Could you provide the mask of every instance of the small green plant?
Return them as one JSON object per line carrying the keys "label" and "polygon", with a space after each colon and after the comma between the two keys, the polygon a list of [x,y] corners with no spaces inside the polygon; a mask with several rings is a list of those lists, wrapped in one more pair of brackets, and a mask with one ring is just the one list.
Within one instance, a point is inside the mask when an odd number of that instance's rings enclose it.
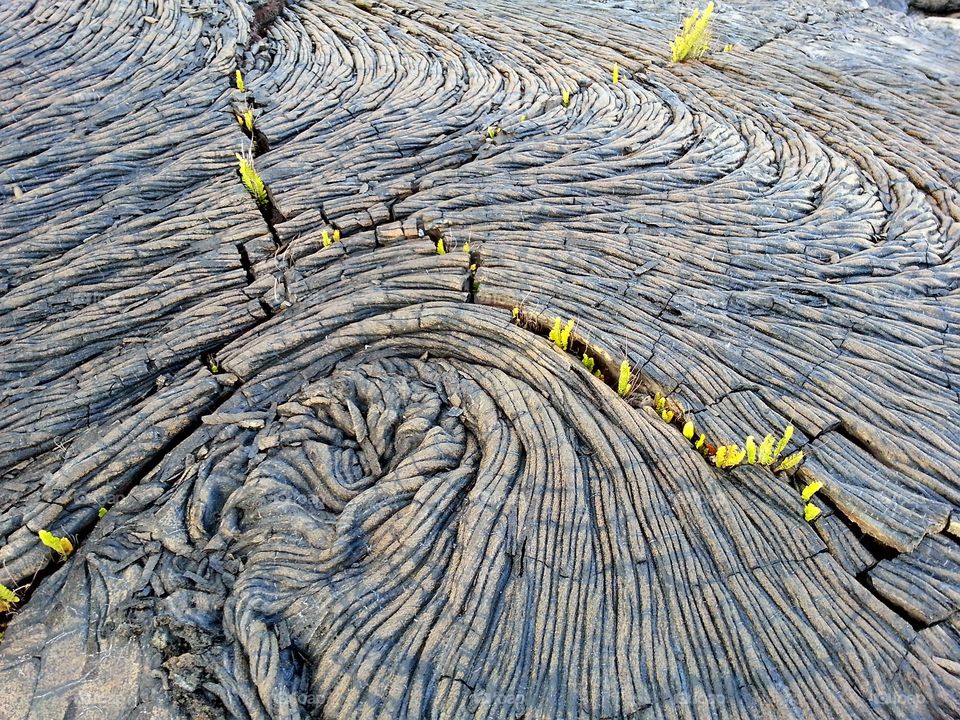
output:
{"label": "small green plant", "polygon": [[561,95],[561,99],[563,107],[569,107],[570,103],[570,91],[567,89],[563,89]]}
{"label": "small green plant", "polygon": [[676,412],[674,409],[667,407],[667,398],[658,391],[655,395],[654,403],[656,411],[665,422],[670,423],[674,419]]}
{"label": "small green plant", "polygon": [[595,365],[595,359],[584,353],[582,359],[582,364],[591,374],[594,373]]}
{"label": "small green plant", "polygon": [[101,519],[106,515],[108,511],[106,507],[100,507],[98,513],[98,518]]}
{"label": "small green plant", "polygon": [[549,338],[560,350],[567,351],[569,346],[569,342],[570,336],[574,327],[575,321],[571,319],[564,325],[560,317],[556,317],[553,327],[549,334]]}
{"label": "small green plant", "polygon": [[633,387],[631,384],[631,367],[628,360],[624,359],[620,365],[619,370],[617,391],[621,397],[625,397],[632,391]]}
{"label": "small green plant", "polygon": [[20,597],[13,591],[8,588],[4,585],[0,583],[0,612],[7,612],[12,609],[14,605],[20,601]]}
{"label": "small green plant", "polygon": [[61,560],[66,560],[73,550],[73,546],[70,540],[65,537],[58,537],[46,530],[40,530],[38,533],[39,538],[43,545],[55,551],[60,556]]}
{"label": "small green plant", "polygon": [[252,134],[254,129],[254,118],[252,110],[248,109],[236,115],[236,117],[238,122],[247,132]]}
{"label": "small green plant", "polygon": [[775,469],[775,471],[783,471],[791,469],[795,467],[804,459],[804,455],[803,451],[797,451],[784,459]]}
{"label": "small green plant", "polygon": [[582,358],[582,365],[595,377],[599,379],[603,379],[603,375],[601,371],[595,367],[595,358],[584,352]]}
{"label": "small green plant", "polygon": [[746,450],[740,448],[735,444],[718,446],[714,456],[714,460],[716,467],[725,469],[735,467],[741,464],[746,455]]}
{"label": "small green plant", "polygon": [[443,255],[447,252],[445,247],[443,238],[440,238],[437,242],[436,248],[438,255]]}
{"label": "small green plant", "polygon": [[241,179],[245,187],[260,207],[265,207],[268,202],[268,198],[265,186],[261,178],[254,167],[252,156],[246,157],[240,153],[236,153],[236,157],[238,161],[238,167]]}
{"label": "small green plant", "polygon": [[492,140],[501,132],[501,128],[497,126],[489,126],[487,129],[487,133],[490,139]]}
{"label": "small green plant", "polygon": [[242,73],[238,68],[235,72],[235,84],[237,89],[241,92],[245,92],[245,85]]}
{"label": "small green plant", "polygon": [[689,59],[699,59],[707,52],[711,38],[710,27],[710,22],[715,4],[711,0],[702,12],[698,9],[685,19],[683,29],[671,43],[672,58],[673,62],[682,62]]}
{"label": "small green plant", "polygon": [[801,497],[805,502],[810,500],[816,492],[817,492],[824,486],[822,481],[817,480],[808,484],[808,485],[804,487],[801,493]]}
{"label": "small green plant", "polygon": [[804,511],[804,518],[807,522],[811,522],[816,519],[821,515],[821,510],[817,506],[812,503],[807,502],[805,506]]}
{"label": "small green plant", "polygon": [[[717,467],[730,468],[740,464],[745,460],[749,464],[759,464],[765,466],[772,466],[777,462],[792,437],[794,429],[789,423],[781,437],[778,441],[773,434],[768,434],[758,448],[752,435],[747,436],[744,448],[740,449],[736,444],[718,447],[714,456],[714,460]],[[797,451],[780,462],[775,471],[787,470],[793,468],[801,462],[804,456],[803,451]]]}

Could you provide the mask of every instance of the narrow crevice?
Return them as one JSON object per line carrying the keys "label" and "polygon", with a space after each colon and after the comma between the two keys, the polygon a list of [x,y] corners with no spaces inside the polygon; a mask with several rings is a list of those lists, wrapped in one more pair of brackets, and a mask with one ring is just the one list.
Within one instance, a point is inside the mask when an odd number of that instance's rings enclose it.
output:
{"label": "narrow crevice", "polygon": [[469,285],[467,289],[467,302],[471,304],[476,304],[476,294],[479,289],[479,282],[476,276],[481,263],[480,253],[474,250],[469,253],[469,270],[468,281]]}
{"label": "narrow crevice", "polygon": [[905,609],[888,599],[876,589],[869,574],[870,568],[861,571],[854,578],[868,591],[883,604],[912,627],[916,631],[927,629],[929,625],[911,616]]}
{"label": "narrow crevice", "polygon": [[245,273],[248,286],[255,281],[255,276],[249,255],[243,243],[237,243],[236,247],[240,257],[241,265]]}

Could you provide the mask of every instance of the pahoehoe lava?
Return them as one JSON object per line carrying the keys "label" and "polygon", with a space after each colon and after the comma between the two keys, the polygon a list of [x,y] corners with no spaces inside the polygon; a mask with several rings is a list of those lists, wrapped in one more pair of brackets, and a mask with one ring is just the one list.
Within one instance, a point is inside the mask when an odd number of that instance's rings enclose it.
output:
{"label": "pahoehoe lava", "polygon": [[[834,0],[720,3],[713,51],[698,62],[670,63],[678,3],[353,0],[162,0],[13,0],[0,8],[0,581],[20,594],[0,644],[0,718],[527,718],[954,718],[960,703],[960,263],[960,43],[937,23]],[[789,473],[749,464],[721,471],[651,406],[660,391],[716,443],[735,443],[792,425],[805,462]],[[238,178],[235,154],[252,143],[270,203],[262,213]],[[603,362],[604,382],[544,335],[556,318],[574,320],[574,346]],[[41,528],[72,539],[77,550],[63,561],[37,539]],[[637,390],[624,399],[610,376],[623,359],[632,366]],[[817,481],[821,517],[807,523],[800,488]],[[243,108],[254,113],[256,130],[243,132]]]}

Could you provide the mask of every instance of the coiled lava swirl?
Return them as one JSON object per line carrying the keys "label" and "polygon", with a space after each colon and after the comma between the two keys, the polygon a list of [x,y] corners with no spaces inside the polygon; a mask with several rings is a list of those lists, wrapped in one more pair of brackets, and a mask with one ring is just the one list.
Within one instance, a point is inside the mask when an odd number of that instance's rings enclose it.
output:
{"label": "coiled lava swirl", "polygon": [[[722,3],[715,14],[714,51],[697,63],[670,64],[669,45],[679,21],[676,3],[378,2],[16,2],[0,6],[0,529],[0,581],[20,594],[0,645],[0,718],[329,718],[951,717],[960,703],[960,433],[960,120],[958,43],[940,24],[842,2]],[[795,429],[789,448],[806,453],[800,468],[781,473],[755,463],[720,470],[652,406],[659,391],[716,444]],[[270,201],[261,211],[238,179],[235,155],[250,140]],[[71,538],[78,549],[63,561],[38,541],[40,528]],[[576,321],[567,353],[546,337],[556,318]],[[820,517],[807,523],[800,489],[817,481]],[[635,390],[621,398],[615,376],[626,359]],[[257,133],[243,133],[242,109],[253,110]],[[595,358],[602,380],[583,367],[582,354]]]}

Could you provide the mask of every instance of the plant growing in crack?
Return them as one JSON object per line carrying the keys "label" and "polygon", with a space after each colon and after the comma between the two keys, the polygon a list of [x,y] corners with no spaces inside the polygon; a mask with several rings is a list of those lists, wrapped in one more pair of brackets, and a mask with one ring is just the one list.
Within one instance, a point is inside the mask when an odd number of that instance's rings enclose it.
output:
{"label": "plant growing in crack", "polygon": [[631,383],[632,368],[628,360],[624,359],[619,366],[617,392],[622,397],[626,397],[633,391],[633,386]]}
{"label": "plant growing in crack", "polygon": [[236,118],[241,127],[245,129],[249,135],[252,135],[254,130],[254,117],[252,109],[247,108],[247,109],[237,113]]}
{"label": "plant growing in crack", "polygon": [[20,597],[15,592],[4,585],[0,583],[0,613],[7,612],[13,609],[14,605],[20,601]]}
{"label": "plant growing in crack", "polygon": [[74,547],[71,541],[65,537],[58,537],[46,530],[42,529],[38,532],[38,536],[42,544],[53,550],[59,555],[61,560],[66,560],[68,556],[72,553]]}
{"label": "plant growing in crack", "polygon": [[564,325],[560,317],[556,317],[548,338],[561,350],[565,352],[568,350],[570,337],[575,324],[575,320],[571,319]]}
{"label": "plant growing in crack", "polygon": [[711,0],[702,12],[698,9],[685,19],[683,28],[671,43],[671,49],[672,61],[676,63],[683,62],[688,59],[700,59],[708,50],[711,37],[710,24],[715,4]]}
{"label": "plant growing in crack", "polygon": [[582,356],[581,363],[592,375],[602,381],[603,379],[603,374],[600,370],[595,368],[596,363],[595,358],[591,356],[585,351]]}
{"label": "plant growing in crack", "polygon": [[261,208],[265,208],[268,203],[268,197],[266,189],[261,177],[254,167],[252,154],[249,150],[245,153],[236,153],[236,157],[238,161],[238,169],[242,183]]}

